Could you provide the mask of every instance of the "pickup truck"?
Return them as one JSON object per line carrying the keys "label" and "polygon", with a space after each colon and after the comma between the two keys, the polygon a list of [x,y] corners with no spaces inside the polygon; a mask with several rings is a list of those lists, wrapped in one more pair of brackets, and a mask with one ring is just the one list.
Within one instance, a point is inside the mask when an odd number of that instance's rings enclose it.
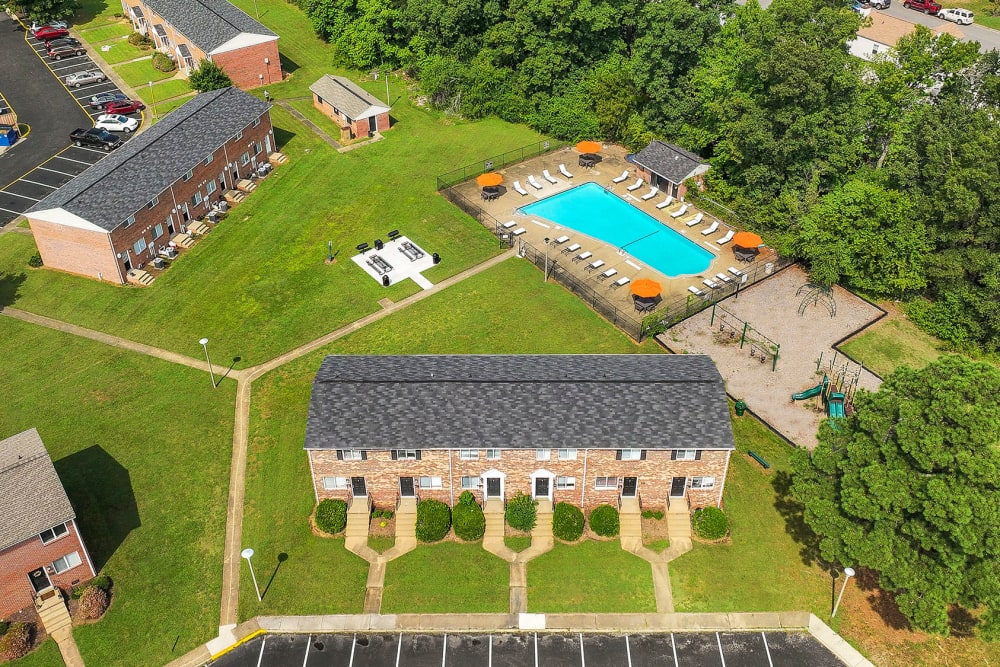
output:
{"label": "pickup truck", "polygon": [[83,129],[79,128],[70,133],[69,138],[76,146],[91,146],[101,148],[106,151],[110,151],[122,144],[121,138],[103,129],[97,128]]}
{"label": "pickup truck", "polygon": [[904,0],[903,5],[907,8],[924,12],[922,13],[936,15],[942,8],[942,6],[932,0]]}

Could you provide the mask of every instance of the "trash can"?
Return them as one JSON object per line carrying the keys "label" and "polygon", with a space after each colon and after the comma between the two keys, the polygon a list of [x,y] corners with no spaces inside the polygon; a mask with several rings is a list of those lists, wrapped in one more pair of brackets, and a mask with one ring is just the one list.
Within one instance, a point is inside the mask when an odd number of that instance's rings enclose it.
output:
{"label": "trash can", "polygon": [[735,406],[735,412],[737,416],[743,416],[747,408],[747,404],[741,399],[736,401]]}
{"label": "trash can", "polygon": [[774,265],[772,262],[768,262],[766,263],[765,264],[765,275],[771,275],[773,271]]}

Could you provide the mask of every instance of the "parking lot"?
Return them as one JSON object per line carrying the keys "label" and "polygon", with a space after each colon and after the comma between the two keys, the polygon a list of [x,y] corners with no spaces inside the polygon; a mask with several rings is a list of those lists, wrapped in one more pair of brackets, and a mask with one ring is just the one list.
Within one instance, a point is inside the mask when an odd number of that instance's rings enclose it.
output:
{"label": "parking lot", "polygon": [[215,667],[274,667],[292,665],[306,667],[460,667],[480,665],[484,667],[617,667],[837,667],[843,664],[809,634],[778,632],[690,632],[665,634],[608,635],[535,633],[479,635],[384,634],[264,635],[242,645],[211,663]]}
{"label": "parking lot", "polygon": [[[70,146],[68,135],[73,129],[91,127],[102,110],[89,108],[88,101],[91,96],[104,92],[121,93],[120,89],[111,80],[75,88],[67,88],[62,81],[73,72],[102,68],[87,55],[66,57],[58,61],[50,60],[46,54],[44,43],[23,32],[17,22],[0,12],[0,46],[5,56],[6,73],[0,73],[0,88],[18,115],[18,122],[30,126],[30,134],[0,157],[0,226],[8,223],[43,198],[106,155],[104,151],[92,148]],[[127,140],[133,135],[123,134],[122,139]]]}

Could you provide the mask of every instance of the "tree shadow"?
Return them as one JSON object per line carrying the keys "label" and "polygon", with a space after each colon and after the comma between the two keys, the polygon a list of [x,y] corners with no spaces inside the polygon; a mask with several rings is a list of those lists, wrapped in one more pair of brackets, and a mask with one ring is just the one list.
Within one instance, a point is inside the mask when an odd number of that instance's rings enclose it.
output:
{"label": "tree shadow", "polygon": [[859,568],[856,579],[858,587],[866,593],[865,597],[872,610],[878,614],[886,626],[894,630],[913,630],[910,622],[900,610],[896,602],[894,593],[880,588],[878,572],[864,568]]}
{"label": "tree shadow", "polygon": [[777,496],[775,500],[775,507],[784,520],[786,533],[791,536],[794,541],[800,545],[800,557],[805,565],[810,566],[817,564],[832,571],[831,566],[821,558],[819,546],[820,539],[804,521],[804,505],[794,498],[791,491],[792,481],[792,475],[785,471],[778,471],[771,482]]}
{"label": "tree shadow", "polygon": [[952,605],[948,610],[949,623],[951,635],[955,637],[966,638],[975,636],[975,630],[979,622],[977,618],[967,610],[957,605]]}
{"label": "tree shadow", "polygon": [[128,470],[98,444],[89,447],[53,462],[76,513],[83,539],[97,572],[103,567],[132,531],[141,525],[135,497]]}
{"label": "tree shadow", "polygon": [[276,564],[261,594],[262,599],[266,596],[269,589],[282,563],[288,560],[288,554],[284,552],[278,553]]}
{"label": "tree shadow", "polygon": [[26,279],[26,274],[22,272],[23,273],[15,274],[6,273],[0,274],[0,310],[13,304],[18,298],[20,288]]}

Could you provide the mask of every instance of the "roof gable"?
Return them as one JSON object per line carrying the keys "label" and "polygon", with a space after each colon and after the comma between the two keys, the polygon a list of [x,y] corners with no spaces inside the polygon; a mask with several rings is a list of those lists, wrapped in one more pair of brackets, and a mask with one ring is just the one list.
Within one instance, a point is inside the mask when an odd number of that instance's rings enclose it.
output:
{"label": "roof gable", "polygon": [[343,77],[326,74],[309,87],[311,91],[347,115],[350,119],[355,120],[387,112],[391,109],[375,97],[349,79]]}
{"label": "roof gable", "polygon": [[672,183],[679,184],[692,176],[707,171],[708,165],[697,155],[683,149],[678,146],[657,140],[652,140],[649,145],[633,157],[635,163],[660,176]]}
{"label": "roof gable", "polygon": [[239,35],[246,33],[268,36],[278,38],[275,33],[226,0],[144,0],[144,4],[162,17],[189,40],[206,53],[210,53]]}

